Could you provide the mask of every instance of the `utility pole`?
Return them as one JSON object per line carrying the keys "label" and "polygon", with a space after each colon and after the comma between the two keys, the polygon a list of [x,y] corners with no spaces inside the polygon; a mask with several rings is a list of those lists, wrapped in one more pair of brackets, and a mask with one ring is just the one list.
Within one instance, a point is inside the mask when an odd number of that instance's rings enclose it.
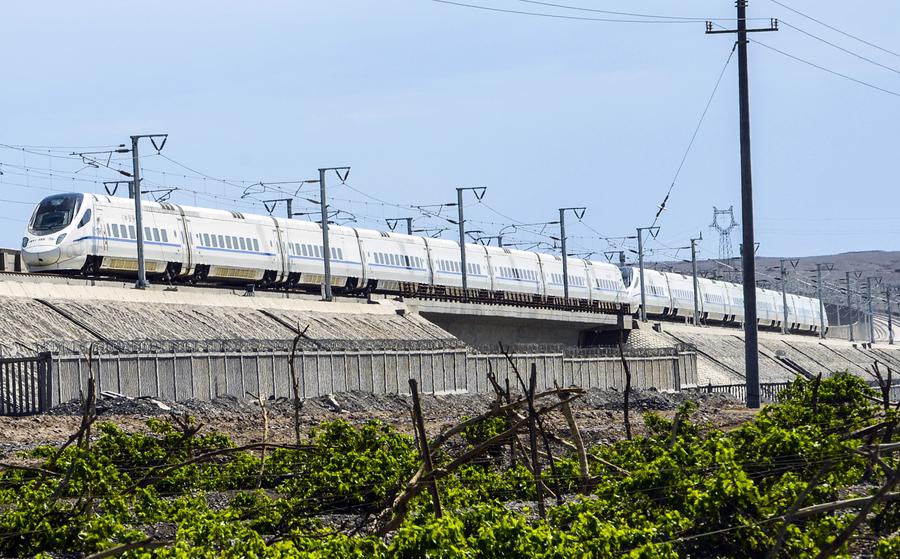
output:
{"label": "utility pole", "polygon": [[640,320],[645,323],[647,319],[646,306],[646,299],[644,271],[643,232],[648,230],[653,238],[655,238],[659,231],[659,227],[639,227],[637,230],[639,269],[640,277],[639,279],[640,283],[641,305]]}
{"label": "utility pole", "polygon": [[850,271],[846,271],[847,297],[847,301],[848,319],[849,341],[853,341],[853,329],[854,327],[852,319],[852,291],[851,286]]}
{"label": "utility pole", "polygon": [[400,221],[405,221],[406,225],[406,234],[411,236],[413,233],[413,217],[404,217],[402,218],[389,218],[385,220],[387,225],[391,231],[395,231]]}
{"label": "utility pole", "polygon": [[[747,48],[749,32],[777,31],[777,20],[772,20],[769,28],[747,29],[746,10],[747,0],[737,0],[737,30],[713,30],[713,22],[707,22],[707,34],[737,33],[739,88],[740,136],[742,211],[742,230],[743,246],[748,247],[755,247],[754,232],[751,160],[749,94]],[[760,402],[755,269],[755,255],[753,250],[746,250],[742,255],[744,307],[745,353],[745,372],[747,387],[747,407],[752,408],[760,408]]]}
{"label": "utility pole", "polygon": [[893,324],[892,315],[892,307],[891,298],[892,286],[888,285],[886,288],[887,310],[888,318],[888,336],[889,344],[893,346],[894,340],[893,330],[892,328]]}
{"label": "utility pole", "polygon": [[782,330],[783,334],[788,334],[789,330],[789,309],[787,304],[786,289],[786,275],[785,262],[790,261],[795,269],[797,265],[798,261],[796,260],[780,259],[781,288],[783,304],[783,321]]}
{"label": "utility pole", "polygon": [[869,338],[870,343],[874,343],[874,320],[872,294],[872,280],[876,278],[872,276],[867,276],[866,280],[867,288],[867,312],[868,316]]}
{"label": "utility pole", "polygon": [[690,238],[691,248],[692,271],[693,281],[693,322],[695,326],[699,326],[699,295],[697,270],[696,243],[703,240],[702,232],[700,232],[700,236],[697,238]]}
{"label": "utility pole", "polygon": [[827,271],[833,270],[833,263],[828,263],[826,264],[818,263],[816,265],[817,291],[817,295],[819,303],[819,323],[820,327],[819,336],[823,340],[825,336],[824,317],[824,306],[822,284],[822,269],[824,266]]}
{"label": "utility pole", "polygon": [[[344,167],[339,167],[319,168],[320,205],[321,219],[320,223],[322,230],[323,242],[324,284],[324,301],[333,301],[331,281],[331,261],[330,246],[328,228],[328,217],[326,191],[326,171],[333,170],[341,181],[345,183],[350,171],[349,165]],[[341,171],[345,172],[341,176]]]}
{"label": "utility pole", "polygon": [[565,211],[572,211],[579,220],[581,220],[586,210],[586,207],[569,207],[559,209],[559,216],[560,234],[563,275],[564,299],[569,300],[569,284],[567,259],[568,255],[566,245],[565,220]]}
{"label": "utility pole", "polygon": [[481,200],[485,193],[487,187],[457,187],[457,194],[458,219],[459,235],[459,240],[461,264],[463,299],[467,301],[468,297],[467,288],[468,290],[467,273],[467,263],[465,243],[465,224],[463,202],[463,192],[469,190],[473,191],[477,200]]}
{"label": "utility pole", "polygon": [[[140,165],[139,158],[139,139],[144,138],[150,138],[151,142],[159,153],[167,141],[167,134],[154,134],[152,135],[131,135],[133,171],[131,194],[134,199],[135,209],[135,219],[138,268],[135,288],[143,289],[149,286],[146,276],[144,252],[144,233],[142,224],[141,191]],[[157,145],[156,138],[162,138],[161,143]]]}
{"label": "utility pole", "polygon": [[292,219],[294,215],[292,210],[292,206],[293,198],[283,198],[279,199],[272,199],[263,201],[264,206],[270,215],[276,207],[278,202],[285,202],[286,206],[286,215],[287,219]]}

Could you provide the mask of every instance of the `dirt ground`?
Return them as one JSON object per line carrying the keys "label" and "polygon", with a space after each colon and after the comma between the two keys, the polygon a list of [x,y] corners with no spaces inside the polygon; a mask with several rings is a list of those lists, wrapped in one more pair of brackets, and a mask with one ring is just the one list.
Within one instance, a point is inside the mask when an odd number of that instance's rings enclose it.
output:
{"label": "dirt ground", "polygon": [[[211,401],[189,401],[176,403],[148,398],[129,399],[105,394],[97,402],[98,421],[112,422],[129,432],[147,430],[146,422],[149,418],[188,414],[203,425],[202,432],[218,432],[229,435],[238,444],[262,440],[264,431],[261,407],[255,399],[226,397]],[[300,416],[301,429],[304,433],[321,422],[342,418],[356,425],[374,418],[390,424],[410,435],[413,430],[411,415],[412,401],[409,395],[377,395],[352,391],[303,401]],[[635,433],[643,433],[644,427],[641,414],[652,411],[671,417],[678,405],[686,399],[695,399],[699,405],[693,421],[715,428],[729,429],[751,418],[755,412],[722,394],[672,394],[640,390],[631,394],[631,422]],[[80,423],[82,405],[76,401],[56,407],[46,414],[26,417],[0,417],[0,455],[4,456],[42,444],[62,444]],[[586,444],[606,443],[625,437],[623,395],[620,391],[591,389],[572,406]],[[450,395],[423,395],[421,399],[428,432],[433,435],[450,427],[465,417],[473,417],[490,409],[494,401],[492,396],[480,394],[454,394]],[[293,402],[287,399],[267,400],[265,404],[269,417],[269,441],[286,443],[293,441]],[[566,435],[567,428],[563,415],[552,411],[547,419],[556,432]]]}

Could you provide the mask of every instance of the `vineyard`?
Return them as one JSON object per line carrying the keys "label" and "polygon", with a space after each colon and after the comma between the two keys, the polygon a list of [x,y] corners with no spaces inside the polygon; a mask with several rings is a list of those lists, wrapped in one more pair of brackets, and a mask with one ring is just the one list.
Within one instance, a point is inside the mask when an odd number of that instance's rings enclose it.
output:
{"label": "vineyard", "polygon": [[626,437],[593,445],[583,441],[574,404],[585,392],[573,387],[538,392],[520,377],[518,389],[494,383],[497,397],[486,409],[432,435],[426,434],[414,382],[410,423],[416,437],[378,420],[357,425],[338,418],[307,429],[296,423],[291,442],[263,440],[238,443],[183,414],[150,419],[144,431],[131,432],[97,419],[96,398],[90,389],[84,400],[80,426],[63,444],[41,446],[7,456],[0,469],[0,555],[7,557],[269,557],[480,558],[871,557],[900,558],[900,494],[892,491],[900,479],[894,439],[900,406],[852,375],[840,374],[814,380],[796,380],[779,399],[736,428],[721,431],[697,417],[697,405],[685,401],[670,418],[650,411],[633,418],[626,415]]}

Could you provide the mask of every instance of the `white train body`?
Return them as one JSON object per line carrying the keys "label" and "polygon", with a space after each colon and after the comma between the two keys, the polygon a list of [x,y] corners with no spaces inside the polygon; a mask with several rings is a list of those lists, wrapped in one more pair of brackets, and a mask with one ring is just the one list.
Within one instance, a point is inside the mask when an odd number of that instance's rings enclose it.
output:
{"label": "white train body", "polygon": [[[693,278],[677,273],[664,273],[645,269],[645,293],[648,315],[659,317],[693,317],[694,300]],[[744,299],[742,285],[705,278],[698,278],[698,307],[701,320],[729,324],[744,323]],[[809,332],[818,332],[820,327],[820,311],[818,299],[788,294],[788,329],[792,331]],[[757,321],[760,326],[780,329],[784,320],[784,308],[781,292],[757,288]],[[641,309],[639,271],[634,267],[623,268],[623,277],[627,282],[626,295],[634,309]],[[827,330],[828,321],[825,315],[824,324]]]}
{"label": "white train body", "polygon": [[[170,280],[255,283],[263,286],[318,287],[324,282],[324,255],[322,231],[318,223],[148,201],[142,204],[146,270],[149,275]],[[471,244],[466,246],[467,288],[481,299],[517,304],[532,304],[559,308],[590,307],[634,312],[640,307],[640,283],[637,269],[600,262],[568,258],[569,301],[564,300],[563,264],[559,256]],[[22,244],[22,258],[29,270],[115,275],[133,273],[137,268],[136,248],[137,238],[133,200],[88,193],[50,195],[39,204],[29,222]],[[461,294],[462,266],[458,242],[337,226],[328,227],[332,286],[354,294],[374,291],[448,295]],[[644,271],[648,315],[664,317],[693,316],[693,281],[687,275]],[[741,286],[702,278],[698,280],[700,312],[703,319],[728,323],[743,322],[743,296]],[[788,319],[792,330],[817,331],[819,322],[819,305],[817,300],[791,294],[788,298]],[[759,324],[779,328],[784,317],[780,294],[762,289],[757,291]]]}

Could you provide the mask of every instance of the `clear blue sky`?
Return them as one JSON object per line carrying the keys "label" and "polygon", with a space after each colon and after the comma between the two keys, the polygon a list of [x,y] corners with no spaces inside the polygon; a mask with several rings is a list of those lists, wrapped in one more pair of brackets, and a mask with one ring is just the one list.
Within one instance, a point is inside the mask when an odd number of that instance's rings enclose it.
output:
{"label": "clear blue sky", "polygon": [[[13,145],[88,146],[124,143],[132,133],[169,132],[164,155],[211,176],[233,179],[233,186],[202,178],[153,153],[144,143],[146,184],[183,187],[173,199],[184,203],[250,209],[231,200],[242,195],[241,182],[311,179],[319,166],[352,165],[348,186],[335,186],[333,206],[356,214],[360,226],[383,228],[381,219],[410,213],[363,197],[359,191],[394,204],[430,204],[454,201],[456,186],[486,185],[485,206],[473,203],[466,208],[471,227],[492,233],[508,221],[490,208],[524,222],[554,220],[559,206],[588,206],[584,227],[570,217],[571,250],[608,250],[607,242],[589,237],[633,235],[635,226],[651,223],[733,44],[733,36],[705,36],[703,23],[634,24],[558,19],[483,11],[422,0],[359,0],[240,2],[218,0],[181,2],[15,2],[4,7],[0,142]],[[789,28],[752,37],[776,48],[897,93],[883,93],[795,61],[757,45],[750,45],[751,100],[757,232],[761,255],[812,255],[854,250],[899,248],[897,168],[900,113],[900,57],[863,44],[790,12],[768,0],[752,0],[750,17],[775,17],[890,68],[876,66]],[[674,248],[704,230],[704,256],[715,256],[719,245],[708,229],[713,206],[740,208],[736,58],[730,65],[660,221],[662,243]],[[0,147],[0,246],[18,246],[31,205],[54,190],[103,190],[91,181],[115,178],[108,169],[85,169],[62,148],[29,153]],[[784,0],[787,5],[899,54],[900,3],[885,0],[861,3]],[[733,17],[733,1],[559,0],[580,7],[688,17]],[[506,0],[469,0],[478,5],[580,17],[619,17]],[[418,226],[439,225],[440,219],[422,219]]]}

